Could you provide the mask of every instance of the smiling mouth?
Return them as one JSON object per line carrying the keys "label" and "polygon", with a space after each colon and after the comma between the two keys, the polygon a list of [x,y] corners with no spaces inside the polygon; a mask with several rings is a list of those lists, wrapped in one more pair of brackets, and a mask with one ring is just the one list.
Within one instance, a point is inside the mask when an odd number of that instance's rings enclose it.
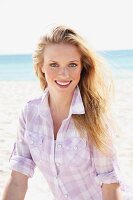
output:
{"label": "smiling mouth", "polygon": [[55,81],[57,85],[64,88],[64,87],[68,87],[72,81],[56,81],[58,80]]}

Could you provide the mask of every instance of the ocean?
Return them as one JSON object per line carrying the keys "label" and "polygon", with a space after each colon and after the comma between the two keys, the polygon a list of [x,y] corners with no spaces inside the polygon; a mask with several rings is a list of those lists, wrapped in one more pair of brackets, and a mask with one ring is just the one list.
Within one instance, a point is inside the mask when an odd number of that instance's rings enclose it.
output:
{"label": "ocean", "polygon": [[[20,81],[32,80],[36,80],[36,77],[34,73],[32,58],[32,55],[29,54],[25,55],[27,54],[23,55],[0,55],[0,80],[3,81],[17,81],[22,80]],[[104,58],[109,64],[114,76],[115,77],[119,79],[124,79],[128,78],[129,79],[133,78],[133,50],[115,50],[113,51],[99,51],[98,54]]]}

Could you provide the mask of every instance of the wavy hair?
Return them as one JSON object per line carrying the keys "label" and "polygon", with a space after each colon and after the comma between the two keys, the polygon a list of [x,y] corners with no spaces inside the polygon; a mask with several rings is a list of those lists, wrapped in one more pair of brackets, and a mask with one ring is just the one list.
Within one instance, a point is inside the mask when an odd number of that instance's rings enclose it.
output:
{"label": "wavy hair", "polygon": [[85,109],[85,114],[79,115],[71,115],[76,127],[78,130],[81,137],[85,137],[87,132],[88,141],[96,146],[101,152],[107,153],[109,149],[111,141],[111,137],[110,116],[110,105],[111,101],[110,100],[113,93],[113,83],[110,71],[106,64],[105,60],[90,48],[86,41],[73,29],[65,26],[56,26],[48,33],[41,37],[37,45],[37,47],[33,55],[33,60],[35,72],[40,81],[40,85],[43,90],[47,87],[46,80],[44,74],[41,69],[44,61],[44,57],[45,49],[49,44],[72,44],[76,46],[79,50],[81,54],[82,71],[80,80],[78,84],[81,94],[83,102]]}

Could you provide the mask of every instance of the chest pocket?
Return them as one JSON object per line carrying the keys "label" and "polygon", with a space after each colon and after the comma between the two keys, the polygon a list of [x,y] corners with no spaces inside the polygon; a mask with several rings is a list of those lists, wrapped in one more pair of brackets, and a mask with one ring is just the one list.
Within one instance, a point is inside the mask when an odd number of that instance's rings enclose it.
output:
{"label": "chest pocket", "polygon": [[89,146],[87,142],[87,141],[84,140],[78,137],[69,137],[71,138],[66,138],[64,142],[64,162],[65,164],[70,166],[71,167],[83,167],[87,166],[90,161],[90,153]]}
{"label": "chest pocket", "polygon": [[29,147],[31,154],[32,157],[35,163],[44,160],[44,153],[43,155],[44,149],[44,140],[45,136],[41,134],[34,132],[26,130],[25,134],[25,138]]}

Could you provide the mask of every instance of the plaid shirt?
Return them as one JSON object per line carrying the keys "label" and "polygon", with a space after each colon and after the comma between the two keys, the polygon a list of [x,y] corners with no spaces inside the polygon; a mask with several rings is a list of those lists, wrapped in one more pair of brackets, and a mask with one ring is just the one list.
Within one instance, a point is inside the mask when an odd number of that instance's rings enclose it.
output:
{"label": "plaid shirt", "polygon": [[68,117],[64,119],[58,133],[56,141],[54,141],[53,123],[48,102],[48,97],[49,93],[48,88],[44,91],[43,95],[37,99],[34,99],[28,102],[24,107],[19,118],[19,122],[17,134],[17,137],[13,151],[10,158],[10,169],[20,172],[28,176],[28,177],[32,177],[34,173],[35,166],[37,166],[40,170],[46,179],[50,187],[53,194],[55,200],[102,200],[102,192],[101,187],[102,183],[111,183],[120,182],[120,178],[119,167],[117,161],[116,155],[108,157],[104,155],[98,150],[94,147],[90,146],[86,139],[82,139],[79,135],[74,125],[72,118],[72,114],[84,114],[85,112],[79,88],[77,87],[74,92],[72,101]]}

